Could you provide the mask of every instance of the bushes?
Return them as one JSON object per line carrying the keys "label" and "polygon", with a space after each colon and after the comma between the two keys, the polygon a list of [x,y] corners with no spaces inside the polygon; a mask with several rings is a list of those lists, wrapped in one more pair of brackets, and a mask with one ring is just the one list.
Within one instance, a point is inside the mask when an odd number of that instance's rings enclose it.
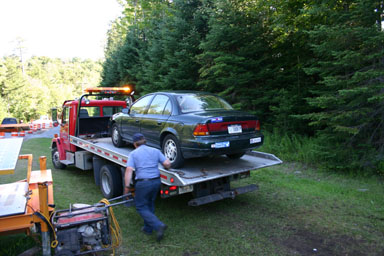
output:
{"label": "bushes", "polygon": [[371,147],[370,151],[367,146],[364,154],[350,146],[345,144],[330,137],[316,136],[311,137],[297,134],[290,134],[286,132],[275,129],[271,132],[263,131],[265,137],[264,144],[261,148],[257,149],[264,152],[273,153],[285,162],[300,162],[304,164],[326,169],[337,172],[345,172],[364,175],[384,175],[384,161],[379,158],[375,158],[376,153]]}

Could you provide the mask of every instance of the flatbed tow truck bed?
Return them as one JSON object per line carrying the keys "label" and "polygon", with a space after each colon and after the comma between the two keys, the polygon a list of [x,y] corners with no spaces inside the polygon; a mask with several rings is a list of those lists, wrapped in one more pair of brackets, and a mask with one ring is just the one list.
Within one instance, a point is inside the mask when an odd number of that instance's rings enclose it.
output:
{"label": "flatbed tow truck bed", "polygon": [[[253,151],[239,159],[230,159],[224,156],[209,157],[196,159],[187,159],[182,169],[165,169],[159,164],[162,182],[168,185],[185,186],[230,175],[242,173],[248,171],[275,165],[283,163],[281,160],[272,154],[255,151]],[[126,166],[130,153],[134,150],[133,146],[128,146],[121,148],[116,148],[113,144],[110,138],[82,139],[72,136],[71,137],[70,142],[77,146],[116,163],[122,166]],[[170,177],[174,177],[174,182],[170,183]]]}
{"label": "flatbed tow truck bed", "polygon": [[[230,176],[236,178],[245,174],[250,171],[279,164],[282,164],[281,160],[272,154],[265,153],[261,152],[253,151],[239,159],[230,159],[225,156],[219,156],[194,159],[187,159],[182,169],[165,169],[159,163],[160,175],[162,183],[168,186],[175,186],[179,187],[179,194],[190,192],[193,190],[192,186],[201,183]],[[133,145],[128,145],[122,148],[116,148],[109,137],[105,138],[93,138],[89,139],[70,136],[70,143],[85,150],[117,164],[125,168],[130,153],[134,150]],[[256,190],[258,186],[254,185],[234,192],[236,195]],[[234,197],[233,193],[226,195],[219,195],[226,197]],[[214,201],[211,195],[205,200]],[[196,203],[190,202],[189,205],[196,205]]]}

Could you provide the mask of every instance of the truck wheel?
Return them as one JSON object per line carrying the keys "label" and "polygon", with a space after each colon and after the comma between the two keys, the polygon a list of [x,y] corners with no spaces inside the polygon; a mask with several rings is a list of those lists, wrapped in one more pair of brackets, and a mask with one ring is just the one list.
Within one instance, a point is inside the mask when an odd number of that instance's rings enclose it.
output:
{"label": "truck wheel", "polygon": [[66,165],[61,163],[60,160],[59,152],[57,148],[58,147],[53,147],[51,152],[53,167],[54,165],[55,169],[65,169],[66,167]]}
{"label": "truck wheel", "polygon": [[112,141],[114,145],[114,146],[119,147],[125,146],[123,145],[125,144],[124,141],[122,139],[122,138],[118,129],[118,126],[115,122],[112,127],[112,131],[111,135]]}
{"label": "truck wheel", "polygon": [[104,197],[108,199],[116,197],[122,194],[122,178],[119,169],[117,168],[113,165],[105,165],[101,167],[100,172],[100,183],[102,192],[104,196]]}
{"label": "truck wheel", "polygon": [[184,158],[182,154],[179,142],[175,136],[170,134],[165,137],[165,138],[163,142],[162,149],[165,156],[167,158],[170,160],[172,168],[179,168],[183,166],[184,162]]}
{"label": "truck wheel", "polygon": [[238,159],[242,157],[245,153],[246,152],[240,152],[242,153],[228,154],[227,153],[227,157],[231,159]]}

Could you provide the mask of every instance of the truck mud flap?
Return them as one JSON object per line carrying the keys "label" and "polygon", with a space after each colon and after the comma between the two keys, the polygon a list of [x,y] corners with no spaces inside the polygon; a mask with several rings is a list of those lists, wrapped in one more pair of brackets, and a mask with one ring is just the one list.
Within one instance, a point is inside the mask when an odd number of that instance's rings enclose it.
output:
{"label": "truck mud flap", "polygon": [[253,184],[237,188],[227,191],[225,191],[198,198],[193,199],[188,202],[189,207],[190,206],[198,206],[202,205],[221,200],[227,198],[231,198],[233,199],[238,195],[253,191],[258,190],[258,186],[254,184]]}

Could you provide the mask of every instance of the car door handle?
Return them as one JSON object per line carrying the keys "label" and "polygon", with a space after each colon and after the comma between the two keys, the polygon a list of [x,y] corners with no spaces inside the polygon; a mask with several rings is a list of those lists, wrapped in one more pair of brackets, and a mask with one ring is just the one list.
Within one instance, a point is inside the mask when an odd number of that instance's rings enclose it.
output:
{"label": "car door handle", "polygon": [[137,119],[135,121],[136,123],[140,123],[138,122],[141,120]]}
{"label": "car door handle", "polygon": [[160,121],[158,121],[157,124],[160,125],[163,123]]}

